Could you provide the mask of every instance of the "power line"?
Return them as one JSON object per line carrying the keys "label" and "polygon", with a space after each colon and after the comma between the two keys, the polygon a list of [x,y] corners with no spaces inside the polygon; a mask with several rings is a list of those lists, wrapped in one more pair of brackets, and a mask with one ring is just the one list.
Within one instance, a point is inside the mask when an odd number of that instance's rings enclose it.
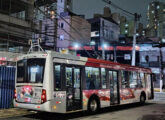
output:
{"label": "power line", "polygon": [[[76,30],[73,26],[72,28],[72,25],[68,22],[60,15],[56,12],[55,12],[57,16],[58,16],[63,20],[76,32],[81,36],[79,37],[84,37],[78,32],[80,31]],[[39,8],[36,4],[36,8],[42,13],[46,16],[48,16]],[[88,51],[83,48],[88,55],[88,56],[92,58],[92,57]],[[66,33],[71,36],[72,35],[65,30]],[[63,28],[63,30],[64,30],[64,29]],[[76,39],[75,38],[75,40],[76,40]]]}
{"label": "power line", "polygon": [[116,8],[126,13],[134,16],[134,13],[132,13],[116,5],[109,0],[101,0],[109,4],[110,5],[111,5]]}

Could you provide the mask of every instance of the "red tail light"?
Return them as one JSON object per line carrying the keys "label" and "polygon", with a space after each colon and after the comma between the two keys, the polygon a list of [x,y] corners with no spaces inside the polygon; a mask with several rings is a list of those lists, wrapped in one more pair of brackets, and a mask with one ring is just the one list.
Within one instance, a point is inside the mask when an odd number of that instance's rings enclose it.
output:
{"label": "red tail light", "polygon": [[46,94],[46,90],[44,89],[42,89],[41,102],[41,103],[45,103],[47,101]]}
{"label": "red tail light", "polygon": [[17,96],[16,89],[14,91],[14,98],[16,101]]}

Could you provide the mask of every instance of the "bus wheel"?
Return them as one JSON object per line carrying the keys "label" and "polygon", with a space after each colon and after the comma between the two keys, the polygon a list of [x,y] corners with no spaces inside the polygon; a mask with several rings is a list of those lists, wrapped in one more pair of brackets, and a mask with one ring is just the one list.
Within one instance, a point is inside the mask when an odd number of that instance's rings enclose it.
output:
{"label": "bus wheel", "polygon": [[93,98],[89,100],[88,107],[88,111],[93,114],[94,113],[98,112],[100,107],[99,104],[98,100],[94,98]]}
{"label": "bus wheel", "polygon": [[143,104],[144,104],[146,99],[145,100],[145,95],[143,94],[141,94],[140,99],[140,103]]}

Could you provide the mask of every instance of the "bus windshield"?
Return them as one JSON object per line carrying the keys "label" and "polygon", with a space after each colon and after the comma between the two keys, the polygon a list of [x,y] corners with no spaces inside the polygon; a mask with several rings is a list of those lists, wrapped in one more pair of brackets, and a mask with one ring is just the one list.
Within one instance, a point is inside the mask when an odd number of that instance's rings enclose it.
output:
{"label": "bus windshield", "polygon": [[26,59],[18,61],[17,66],[17,83],[43,83],[43,79],[45,64],[45,59],[41,58],[34,58],[30,59]]}

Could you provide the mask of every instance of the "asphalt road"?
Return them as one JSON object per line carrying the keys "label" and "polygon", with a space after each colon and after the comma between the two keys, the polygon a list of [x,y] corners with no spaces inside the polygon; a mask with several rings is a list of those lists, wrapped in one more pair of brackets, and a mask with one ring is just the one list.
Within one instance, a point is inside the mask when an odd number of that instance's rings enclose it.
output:
{"label": "asphalt road", "polygon": [[106,108],[101,110],[98,114],[92,115],[88,114],[88,112],[80,112],[68,114],[59,114],[42,112],[40,113],[32,113],[31,115],[27,115],[23,116],[6,118],[0,119],[1,120],[165,120],[165,104],[155,103],[146,103],[145,105],[133,104],[118,106]]}

